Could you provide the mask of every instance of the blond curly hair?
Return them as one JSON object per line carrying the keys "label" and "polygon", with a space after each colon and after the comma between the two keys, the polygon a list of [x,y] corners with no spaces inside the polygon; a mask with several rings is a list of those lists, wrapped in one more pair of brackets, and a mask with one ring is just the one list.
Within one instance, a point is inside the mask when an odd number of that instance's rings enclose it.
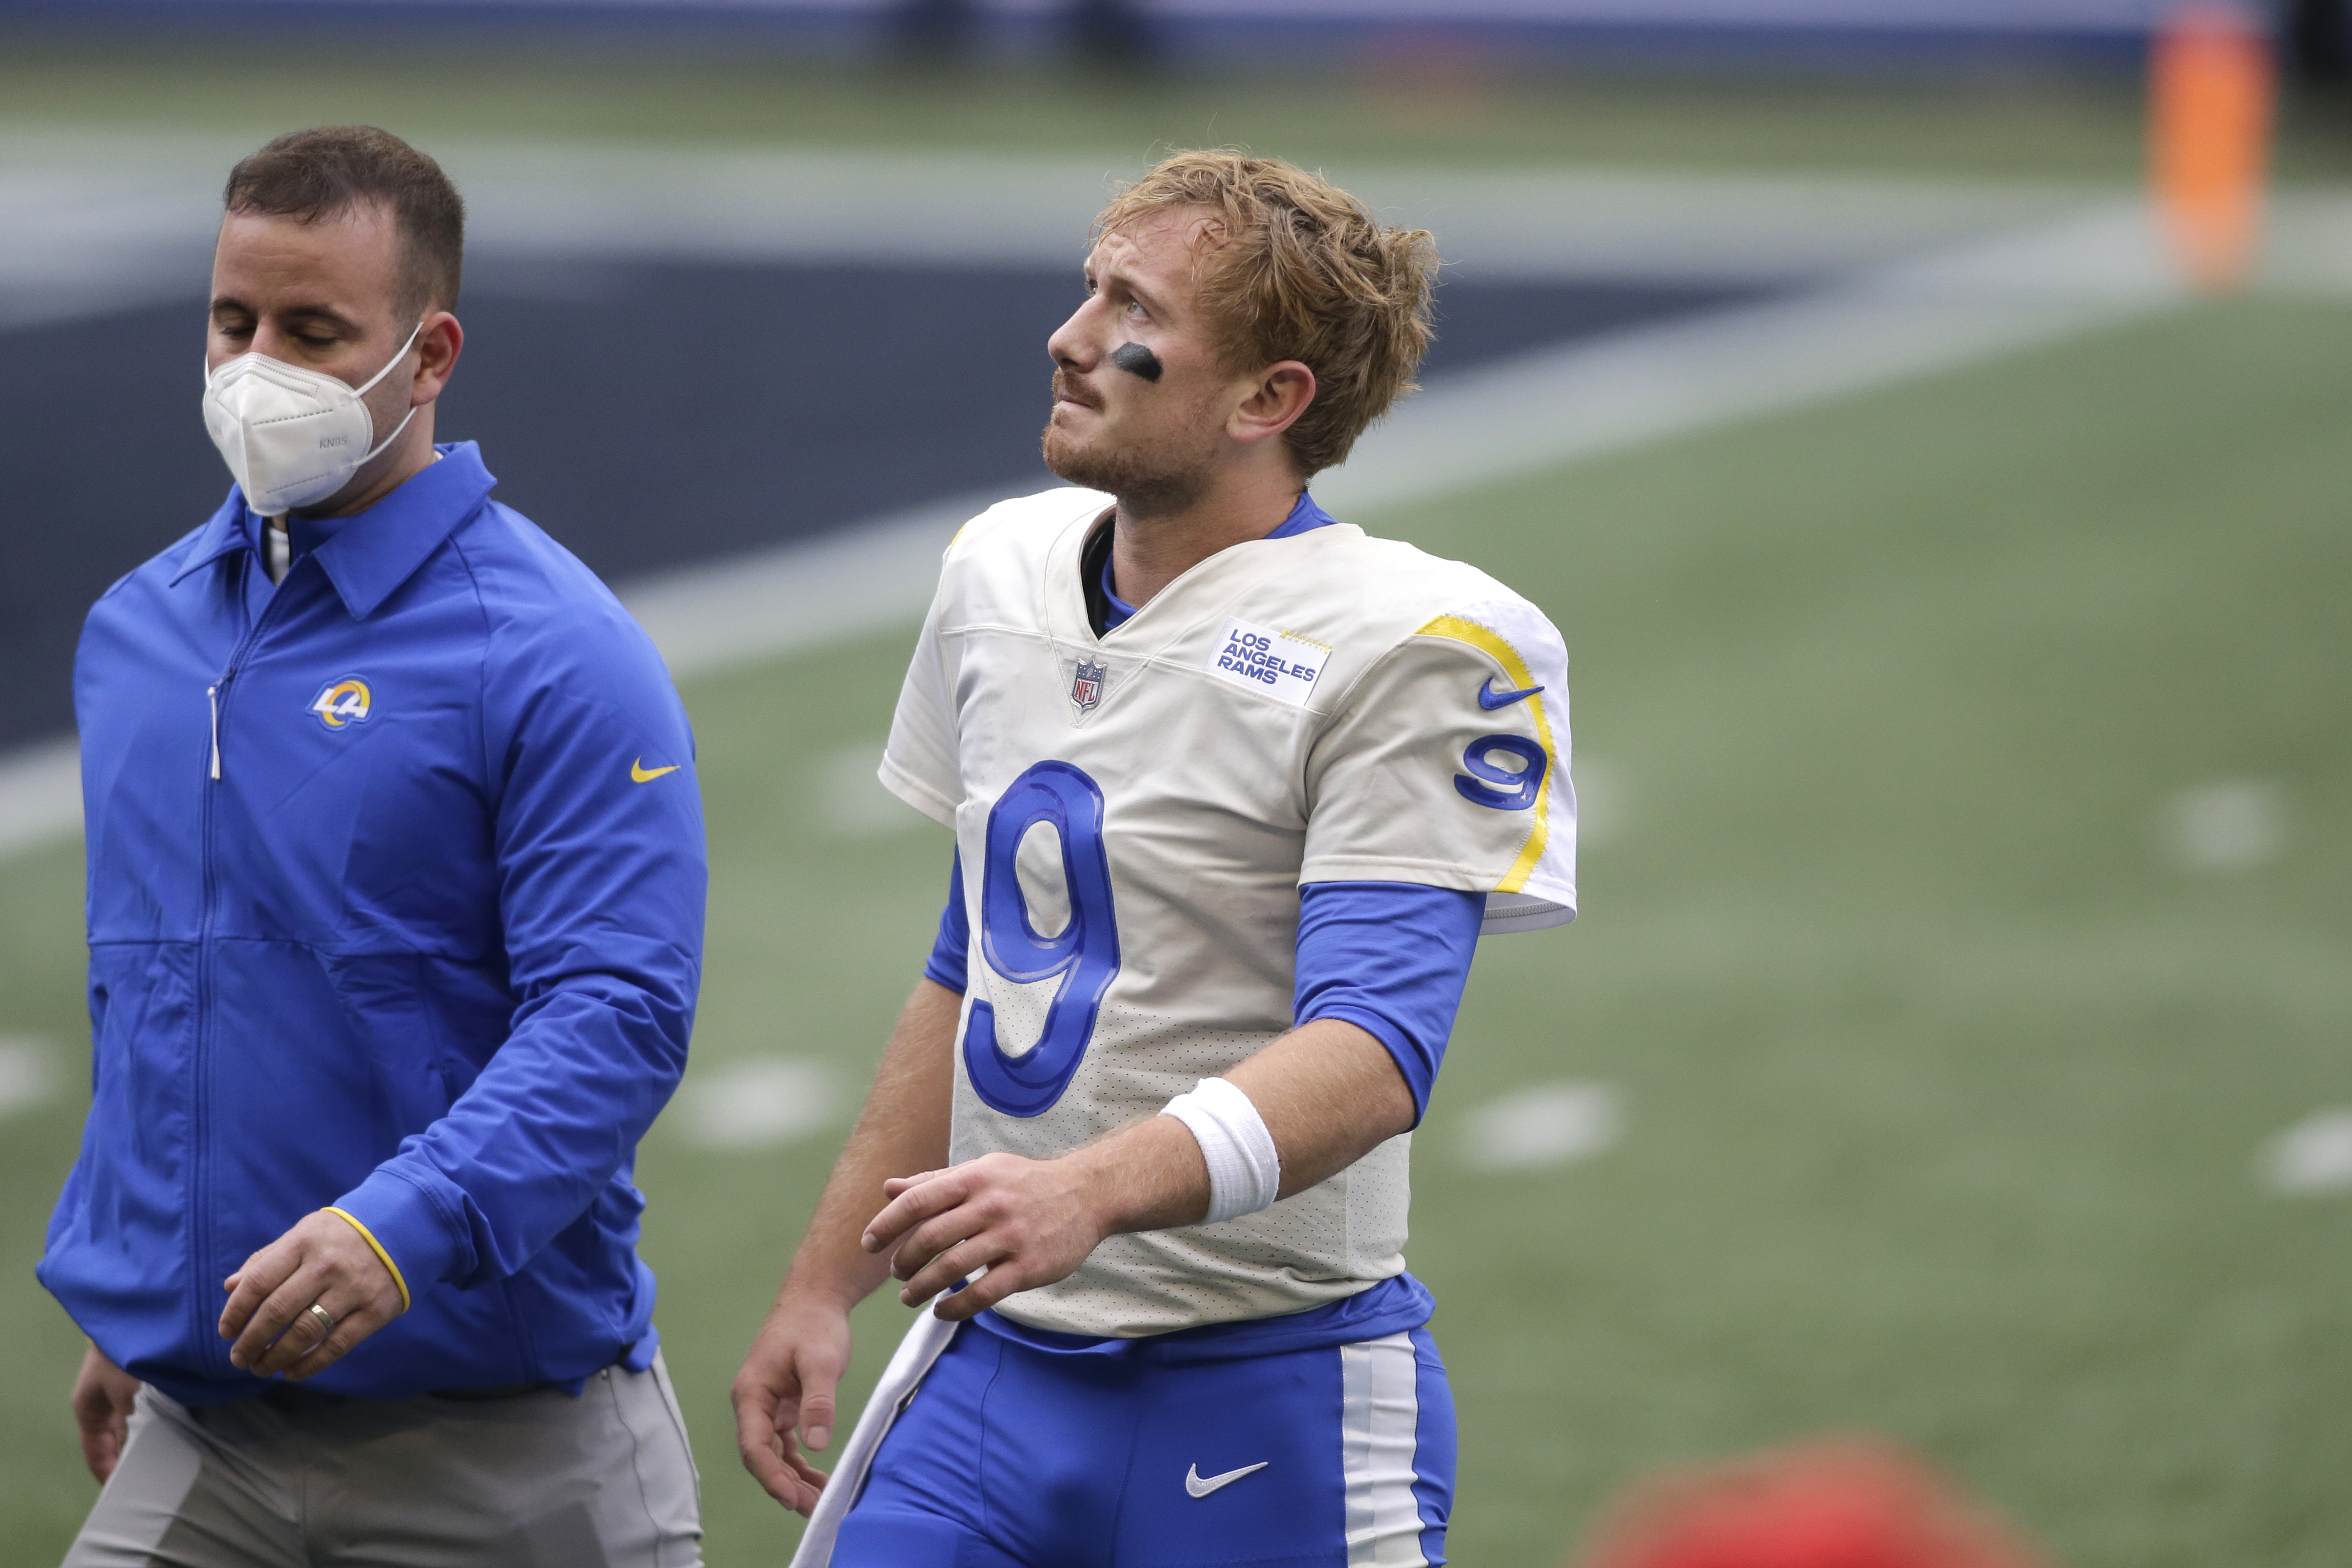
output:
{"label": "blond curly hair", "polygon": [[1343,461],[1363,430],[1415,384],[1413,375],[1433,335],[1430,311],[1439,258],[1430,231],[1384,226],[1361,202],[1316,174],[1284,162],[1230,150],[1177,152],[1118,195],[1095,221],[1095,238],[1171,209],[1201,208],[1211,215],[1195,239],[1196,298],[1227,362],[1243,370],[1296,359],[1314,371],[1318,387],[1311,404],[1284,435],[1306,478]]}

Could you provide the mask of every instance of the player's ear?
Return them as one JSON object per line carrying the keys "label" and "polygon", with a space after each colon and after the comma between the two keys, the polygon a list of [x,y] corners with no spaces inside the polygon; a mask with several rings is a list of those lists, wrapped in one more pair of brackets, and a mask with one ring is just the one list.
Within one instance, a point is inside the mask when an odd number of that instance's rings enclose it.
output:
{"label": "player's ear", "polygon": [[1314,372],[1302,362],[1282,361],[1260,373],[1228,422],[1228,435],[1237,442],[1252,443],[1282,434],[1301,416],[1313,401],[1317,388]]}

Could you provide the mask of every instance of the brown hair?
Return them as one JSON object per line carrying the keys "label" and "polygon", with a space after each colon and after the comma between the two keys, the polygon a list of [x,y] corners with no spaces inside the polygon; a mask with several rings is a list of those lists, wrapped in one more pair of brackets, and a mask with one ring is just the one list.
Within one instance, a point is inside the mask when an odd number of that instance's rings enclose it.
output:
{"label": "brown hair", "polygon": [[1307,477],[1344,460],[1357,437],[1402,394],[1414,389],[1413,374],[1432,339],[1431,301],[1438,259],[1429,231],[1383,226],[1360,201],[1315,174],[1284,162],[1218,150],[1175,153],[1118,195],[1096,220],[1097,237],[1169,209],[1199,207],[1213,215],[1200,237],[1197,298],[1227,360],[1240,368],[1300,360],[1317,375],[1315,399],[1285,436]]}
{"label": "brown hair", "polygon": [[310,128],[279,136],[238,163],[230,173],[223,198],[228,213],[288,216],[306,225],[344,213],[362,203],[380,202],[391,212],[402,243],[399,308],[419,313],[431,304],[448,309],[457,303],[462,277],[464,206],[459,194],[435,161],[385,131],[363,125]]}

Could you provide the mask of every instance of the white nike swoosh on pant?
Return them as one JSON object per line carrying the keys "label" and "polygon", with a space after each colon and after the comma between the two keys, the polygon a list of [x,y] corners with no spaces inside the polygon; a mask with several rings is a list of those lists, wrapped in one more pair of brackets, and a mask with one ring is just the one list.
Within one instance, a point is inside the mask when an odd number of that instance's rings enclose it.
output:
{"label": "white nike swoosh on pant", "polygon": [[1198,1476],[1197,1465],[1189,1468],[1185,1481],[1186,1491],[1193,1498],[1202,1498],[1236,1480],[1267,1467],[1270,1461],[1263,1461],[1207,1478]]}

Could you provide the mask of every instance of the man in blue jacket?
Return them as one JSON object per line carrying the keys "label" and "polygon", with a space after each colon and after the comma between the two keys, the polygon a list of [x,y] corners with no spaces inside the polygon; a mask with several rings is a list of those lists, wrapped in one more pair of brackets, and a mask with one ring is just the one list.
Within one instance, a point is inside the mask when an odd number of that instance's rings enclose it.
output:
{"label": "man in blue jacket", "polygon": [[706,866],[688,723],[656,652],[596,577],[526,519],[488,499],[494,482],[473,444],[434,445],[434,405],[458,358],[463,205],[434,162],[379,130],[335,127],[279,137],[233,171],[214,266],[204,416],[238,485],[208,521],[114,585],[89,614],[75,671],[86,809],[94,1097],[81,1151],[52,1219],[40,1275],[92,1342],[72,1399],[100,1496],[68,1563],[697,1563],[694,1472],[651,1322],[656,1282],[637,1256],[634,1149],[681,1075],[698,982]]}

